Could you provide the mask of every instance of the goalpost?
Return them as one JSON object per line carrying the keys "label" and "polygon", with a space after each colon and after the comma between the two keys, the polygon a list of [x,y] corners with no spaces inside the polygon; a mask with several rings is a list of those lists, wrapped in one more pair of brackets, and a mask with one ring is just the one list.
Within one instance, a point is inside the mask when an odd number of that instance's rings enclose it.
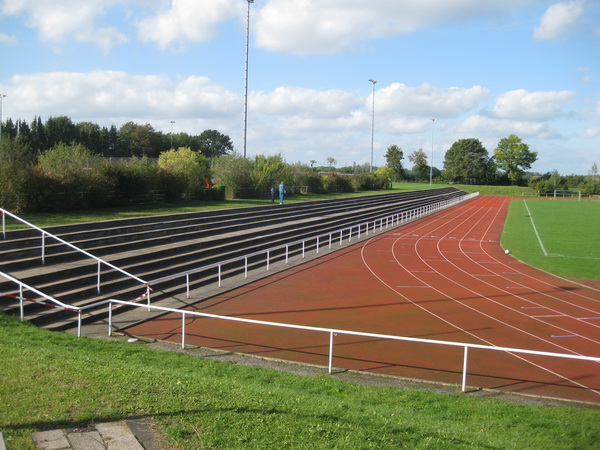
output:
{"label": "goalpost", "polygon": [[572,198],[570,199],[576,198],[581,201],[581,191],[579,190],[554,190],[554,201],[558,198]]}

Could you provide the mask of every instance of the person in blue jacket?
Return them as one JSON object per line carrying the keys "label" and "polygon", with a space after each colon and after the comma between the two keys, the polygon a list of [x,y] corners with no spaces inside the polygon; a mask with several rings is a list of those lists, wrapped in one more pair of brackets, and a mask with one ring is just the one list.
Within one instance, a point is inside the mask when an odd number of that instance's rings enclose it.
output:
{"label": "person in blue jacket", "polygon": [[286,192],[286,188],[284,182],[282,181],[279,186],[279,194],[280,204],[283,204],[284,198],[284,196]]}

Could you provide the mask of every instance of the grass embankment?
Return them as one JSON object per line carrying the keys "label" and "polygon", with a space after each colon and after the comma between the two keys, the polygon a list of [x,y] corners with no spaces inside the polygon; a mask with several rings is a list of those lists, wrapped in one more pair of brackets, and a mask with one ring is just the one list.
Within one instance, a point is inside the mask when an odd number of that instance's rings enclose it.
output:
{"label": "grass embankment", "polygon": [[39,430],[74,427],[95,422],[150,416],[162,424],[171,442],[164,443],[165,448],[459,448],[598,448],[600,444],[600,410],[563,407],[542,407],[471,398],[464,394],[449,395],[349,384],[324,376],[314,377],[295,375],[262,368],[238,366],[172,352],[151,350],[143,345],[83,338],[39,329],[0,314],[0,351],[3,363],[0,379],[0,430],[4,433],[9,449],[32,449],[31,432]]}
{"label": "grass embankment", "polygon": [[502,247],[510,250],[516,258],[541,269],[565,277],[592,280],[600,280],[600,235],[597,231],[597,227],[600,222],[600,203],[591,201],[538,199],[512,200],[501,241]]}

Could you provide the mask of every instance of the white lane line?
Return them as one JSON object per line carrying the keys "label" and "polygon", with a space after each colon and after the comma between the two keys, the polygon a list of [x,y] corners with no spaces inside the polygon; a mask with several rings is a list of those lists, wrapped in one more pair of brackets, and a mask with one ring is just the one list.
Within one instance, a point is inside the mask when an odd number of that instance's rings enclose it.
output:
{"label": "white lane line", "polygon": [[548,254],[546,250],[539,234],[531,213],[526,202],[526,200],[524,200],[524,204],[526,208],[530,218],[534,231],[536,235],[541,248],[545,256],[548,257]]}

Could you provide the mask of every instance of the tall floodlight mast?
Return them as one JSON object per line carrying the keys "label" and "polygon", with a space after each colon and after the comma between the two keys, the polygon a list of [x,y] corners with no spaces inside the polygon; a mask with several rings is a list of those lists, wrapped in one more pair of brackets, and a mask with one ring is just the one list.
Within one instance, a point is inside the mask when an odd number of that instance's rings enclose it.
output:
{"label": "tall floodlight mast", "polygon": [[435,118],[432,118],[432,137],[431,152],[430,171],[430,185],[432,185],[432,176],[433,162],[433,158],[434,138],[434,132]]}
{"label": "tall floodlight mast", "polygon": [[375,85],[377,81],[373,79],[369,79],[373,86],[372,97],[372,112],[371,135],[371,149],[370,166],[370,170],[368,171],[372,172],[373,168],[373,159],[374,137],[374,133],[375,111]]}
{"label": "tall floodlight mast", "polygon": [[0,94],[0,141],[1,143],[2,135],[2,101],[6,96],[6,94]]}
{"label": "tall floodlight mast", "polygon": [[247,142],[247,131],[248,109],[248,68],[249,44],[250,22],[250,4],[255,2],[252,0],[247,0],[247,19],[246,42],[246,47],[245,70],[245,86],[244,109],[244,129],[243,136],[243,157],[246,158]]}

